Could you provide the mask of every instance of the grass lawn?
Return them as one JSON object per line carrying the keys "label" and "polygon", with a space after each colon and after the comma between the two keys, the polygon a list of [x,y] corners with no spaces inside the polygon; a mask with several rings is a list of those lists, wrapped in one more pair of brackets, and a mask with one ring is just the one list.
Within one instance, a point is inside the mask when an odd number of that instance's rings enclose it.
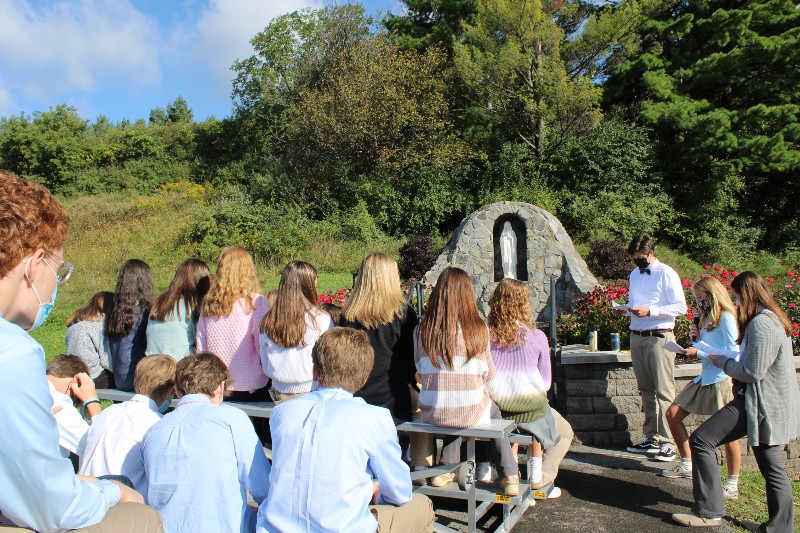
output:
{"label": "grass lawn", "polygon": [[[735,530],[743,532],[748,531],[736,523],[745,520],[751,520],[762,523],[768,519],[764,478],[757,472],[741,471],[739,486],[739,500],[726,500],[726,508],[728,517],[734,519],[732,526]],[[800,481],[792,481],[795,523],[794,532],[800,533]],[[727,474],[726,468],[722,467],[723,481]]]}

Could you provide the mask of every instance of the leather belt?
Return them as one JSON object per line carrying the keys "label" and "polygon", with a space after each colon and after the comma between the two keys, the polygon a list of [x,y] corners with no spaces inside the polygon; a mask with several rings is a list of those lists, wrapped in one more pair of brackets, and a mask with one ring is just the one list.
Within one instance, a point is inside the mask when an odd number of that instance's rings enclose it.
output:
{"label": "leather belt", "polygon": [[646,337],[655,337],[664,338],[664,334],[673,332],[673,329],[655,329],[653,330],[631,330],[631,334]]}

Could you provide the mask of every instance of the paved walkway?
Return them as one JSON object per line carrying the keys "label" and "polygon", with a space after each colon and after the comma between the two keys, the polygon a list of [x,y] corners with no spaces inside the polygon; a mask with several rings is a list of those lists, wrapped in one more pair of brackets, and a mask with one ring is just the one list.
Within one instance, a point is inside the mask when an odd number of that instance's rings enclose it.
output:
{"label": "paved walkway", "polygon": [[[682,479],[668,479],[654,475],[670,464],[651,461],[630,453],[574,445],[563,463],[558,478],[558,485],[564,494],[557,500],[539,501],[527,511],[512,533],[548,533],[552,532],[599,533],[688,533],[691,529],[678,526],[671,521],[671,513],[687,511],[692,502],[691,480]],[[435,505],[451,508],[450,516],[454,519],[464,520],[463,503],[436,499]],[[494,511],[481,523],[484,531],[494,531],[498,526],[499,512]],[[732,529],[726,524],[721,527],[703,529],[711,533],[732,533]],[[448,520],[440,518],[439,523],[448,524]],[[449,522],[452,528],[456,522]]]}

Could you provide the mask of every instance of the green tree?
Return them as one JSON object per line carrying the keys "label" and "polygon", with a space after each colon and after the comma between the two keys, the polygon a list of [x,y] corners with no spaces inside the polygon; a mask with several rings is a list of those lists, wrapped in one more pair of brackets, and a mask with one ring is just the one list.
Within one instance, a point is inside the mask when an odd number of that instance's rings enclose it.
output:
{"label": "green tree", "polygon": [[[599,105],[600,89],[587,76],[579,75],[570,77],[560,53],[564,32],[558,26],[549,7],[540,0],[477,0],[478,11],[473,23],[462,21],[463,32],[458,42],[454,43],[455,64],[461,78],[473,93],[473,112],[486,116],[489,121],[497,119],[511,140],[521,141],[528,145],[540,159],[546,159],[545,146],[554,148],[569,137],[596,124],[600,117]],[[553,142],[545,143],[546,137],[551,137]]]}
{"label": "green tree", "polygon": [[166,113],[166,118],[169,122],[176,123],[189,123],[193,122],[193,113],[185,99],[179,95],[174,101],[167,104]]}
{"label": "green tree", "polygon": [[657,170],[665,175],[665,187],[683,218],[683,229],[676,229],[676,238],[706,258],[720,258],[719,254],[743,252],[757,240],[775,250],[800,243],[800,228],[792,200],[800,181],[800,10],[789,0],[750,0],[734,3],[718,0],[705,0],[696,2],[670,2],[650,14],[638,33],[642,52],[617,64],[606,85],[608,105],[651,127],[656,144]]}

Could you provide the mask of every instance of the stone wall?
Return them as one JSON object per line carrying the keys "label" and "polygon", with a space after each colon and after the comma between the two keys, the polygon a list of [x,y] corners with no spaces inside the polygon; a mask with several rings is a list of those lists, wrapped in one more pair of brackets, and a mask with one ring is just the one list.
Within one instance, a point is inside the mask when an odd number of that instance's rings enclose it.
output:
{"label": "stone wall", "polygon": [[[584,444],[604,447],[623,448],[640,440],[643,436],[641,431],[644,416],[641,410],[641,400],[630,360],[630,354],[622,352],[587,352],[583,346],[566,346],[562,350],[555,374],[557,408],[571,424],[577,438]],[[800,479],[800,440],[794,440],[785,447],[787,469],[793,479]],[[700,364],[676,366],[676,390],[681,391],[688,381],[699,374]],[[758,470],[751,450],[746,444],[746,439],[742,439],[743,467],[748,470]],[[685,419],[685,425],[690,433],[706,420],[707,416],[691,415]],[[798,383],[800,383],[800,357],[795,357],[798,372]],[[717,453],[720,463],[724,456],[724,448],[718,448]]]}
{"label": "stone wall", "polygon": [[556,304],[558,312],[565,311],[574,298],[594,289],[598,282],[575,249],[569,236],[558,219],[548,212],[531,204],[515,202],[499,202],[484,206],[464,219],[425,278],[426,284],[435,285],[442,270],[449,266],[461,268],[470,275],[480,310],[485,316],[488,312],[488,300],[497,284],[495,273],[496,254],[493,232],[496,221],[502,217],[515,216],[524,224],[525,251],[527,255],[524,277],[531,293],[531,303],[535,319],[539,321],[549,320],[546,310],[550,296],[550,277],[556,276]]}

